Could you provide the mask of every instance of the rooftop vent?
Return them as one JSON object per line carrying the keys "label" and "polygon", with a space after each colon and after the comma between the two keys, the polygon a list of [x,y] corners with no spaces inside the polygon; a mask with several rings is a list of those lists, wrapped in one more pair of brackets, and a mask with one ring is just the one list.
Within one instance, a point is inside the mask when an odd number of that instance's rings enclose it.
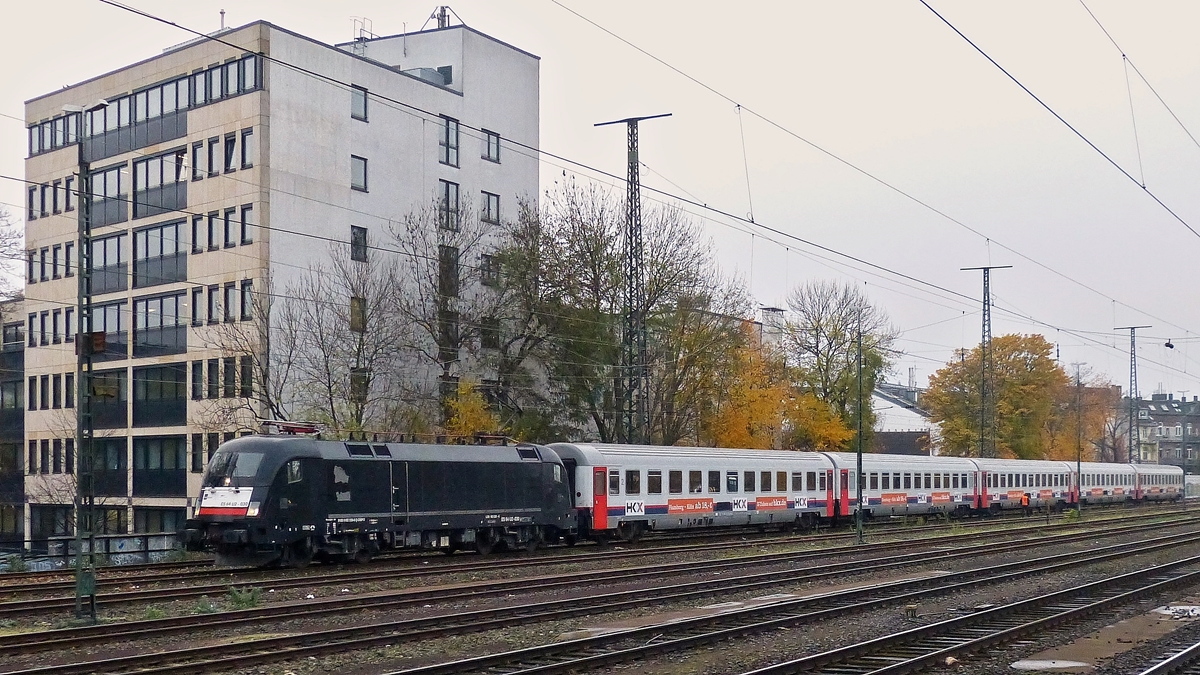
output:
{"label": "rooftop vent", "polygon": [[403,70],[401,72],[440,86],[446,86],[452,82],[452,73],[451,66],[445,66],[436,69],[430,68],[418,68]]}

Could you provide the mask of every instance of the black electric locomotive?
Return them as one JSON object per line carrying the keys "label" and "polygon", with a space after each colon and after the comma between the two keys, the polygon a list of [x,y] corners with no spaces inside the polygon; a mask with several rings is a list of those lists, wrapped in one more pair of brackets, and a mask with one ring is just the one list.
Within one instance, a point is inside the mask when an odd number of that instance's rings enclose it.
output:
{"label": "black electric locomotive", "polygon": [[486,553],[497,547],[525,548],[576,537],[576,520],[570,476],[555,451],[542,445],[468,446],[321,441],[295,436],[251,436],[225,442],[210,460],[194,518],[187,520],[185,538],[187,549],[216,551],[219,563],[236,564],[303,566],[314,558],[365,561],[380,549],[410,547],[453,551],[467,547]]}

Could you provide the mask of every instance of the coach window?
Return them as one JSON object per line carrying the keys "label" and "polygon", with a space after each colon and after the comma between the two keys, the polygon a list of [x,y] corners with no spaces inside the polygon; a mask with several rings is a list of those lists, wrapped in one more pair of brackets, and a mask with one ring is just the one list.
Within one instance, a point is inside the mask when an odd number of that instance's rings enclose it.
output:
{"label": "coach window", "polygon": [[755,492],[755,471],[745,471],[743,476],[744,480],[744,492],[751,493]]}
{"label": "coach window", "polygon": [[689,471],[689,493],[703,493],[702,475],[702,471]]}
{"label": "coach window", "polygon": [[804,477],[802,472],[792,472],[792,477],[791,490],[794,492],[801,492],[804,488]]}
{"label": "coach window", "polygon": [[300,460],[291,460],[288,464],[288,470],[287,474],[288,478],[288,484],[300,482],[302,477],[301,472],[301,464]]}
{"label": "coach window", "polygon": [[933,489],[941,489],[942,487],[941,474],[934,474],[934,480]]}
{"label": "coach window", "polygon": [[960,478],[959,474],[952,474],[951,487],[954,489],[958,489],[960,486],[959,480]]}
{"label": "coach window", "polygon": [[662,472],[659,470],[650,470],[647,475],[648,479],[648,485],[647,494],[662,494]]}
{"label": "coach window", "polygon": [[927,473],[924,476],[924,489],[932,489],[932,485],[931,474]]}
{"label": "coach window", "polygon": [[668,487],[670,494],[681,494],[683,491],[683,484],[682,471],[673,470],[668,473],[669,483]]}
{"label": "coach window", "polygon": [[610,470],[608,477],[609,487],[608,489],[609,495],[620,495],[620,475],[618,470]]}
{"label": "coach window", "polygon": [[906,489],[911,489],[912,485],[912,479],[910,473],[903,473],[903,487]]}
{"label": "coach window", "polygon": [[817,489],[816,472],[807,472],[806,477],[806,489],[809,491],[816,491]]}
{"label": "coach window", "polygon": [[818,488],[820,492],[825,492],[829,489],[828,482],[828,476],[827,472],[823,471],[818,473],[819,481],[819,488]]}
{"label": "coach window", "polygon": [[873,490],[877,490],[879,485],[879,473],[869,473],[869,489]]}
{"label": "coach window", "polygon": [[782,492],[787,492],[787,480],[788,474],[784,471],[776,471],[776,490]]}
{"label": "coach window", "polygon": [[626,495],[639,495],[641,492],[640,484],[641,472],[638,470],[626,470]]}
{"label": "coach window", "polygon": [[729,471],[726,475],[726,492],[731,493],[738,493],[738,471]]}
{"label": "coach window", "polygon": [[720,493],[720,488],[721,475],[720,471],[712,471],[708,471],[707,490],[710,493]]}
{"label": "coach window", "polygon": [[891,474],[886,472],[882,474],[881,487],[882,490],[887,490],[891,489],[891,480],[890,482]]}
{"label": "coach window", "polygon": [[770,471],[762,471],[760,474],[760,492],[769,492],[772,490],[771,473]]}

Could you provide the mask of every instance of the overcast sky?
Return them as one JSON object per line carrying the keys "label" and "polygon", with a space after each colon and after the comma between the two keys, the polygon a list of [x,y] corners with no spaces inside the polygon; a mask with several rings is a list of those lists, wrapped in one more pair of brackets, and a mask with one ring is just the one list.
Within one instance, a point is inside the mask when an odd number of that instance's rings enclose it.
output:
{"label": "overcast sky", "polygon": [[[1081,361],[1123,386],[1128,383],[1128,332],[1114,333],[1114,326],[1153,324],[1139,335],[1139,391],[1200,394],[1200,305],[1194,301],[1200,239],[970,46],[917,0],[746,3],[549,0],[460,1],[450,6],[470,26],[541,57],[541,142],[544,150],[616,174],[624,174],[624,130],[594,122],[670,111],[674,116],[642,125],[643,185],[679,194],[762,225],[970,297],[971,301],[815,249],[801,242],[689,206],[715,244],[725,271],[744,277],[761,306],[783,306],[788,289],[807,280],[834,278],[860,284],[903,333],[894,379],[904,380],[913,366],[921,383],[960,347],[979,343],[981,275],[959,267],[1012,264],[1014,269],[993,272],[994,334],[1040,332],[1059,346],[1064,366]],[[1191,226],[1200,232],[1200,147],[1187,133],[1200,137],[1200,3],[1184,0],[1084,1],[1170,108],[1159,102],[1077,0],[929,1],[932,6]],[[24,100],[137,61],[187,39],[189,34],[92,0],[63,0],[54,4],[10,0],[0,30],[0,174],[21,177],[27,141],[21,119]],[[352,38],[352,16],[367,16],[380,36],[421,29],[435,5],[411,0],[128,1],[132,5],[198,30],[216,30],[222,6],[229,26],[263,19],[328,43]],[[17,217],[23,216],[21,184],[0,179],[0,198]],[[587,171],[549,159],[541,170],[545,187],[568,172]],[[568,7],[712,89],[707,89],[563,8]]]}

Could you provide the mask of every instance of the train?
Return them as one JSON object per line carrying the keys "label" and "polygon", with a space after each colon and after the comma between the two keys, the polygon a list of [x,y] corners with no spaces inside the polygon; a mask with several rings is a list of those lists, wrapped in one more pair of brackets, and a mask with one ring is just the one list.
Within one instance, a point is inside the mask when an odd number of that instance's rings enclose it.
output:
{"label": "train", "polygon": [[968,517],[1018,508],[1053,510],[1083,504],[1181,500],[1185,494],[1183,470],[1173,466],[989,459],[863,453],[860,475],[855,454],[588,443],[525,444],[490,446],[324,441],[302,436],[245,436],[224,443],[209,461],[193,517],[186,521],[182,538],[187,549],[215,552],[220,564],[301,566],[313,560],[365,562],[381,550],[402,548],[489,553],[500,548],[534,550],[542,545],[586,540],[635,542],[647,532],[744,526],[802,530],[852,519],[860,509],[865,519],[904,516]]}

